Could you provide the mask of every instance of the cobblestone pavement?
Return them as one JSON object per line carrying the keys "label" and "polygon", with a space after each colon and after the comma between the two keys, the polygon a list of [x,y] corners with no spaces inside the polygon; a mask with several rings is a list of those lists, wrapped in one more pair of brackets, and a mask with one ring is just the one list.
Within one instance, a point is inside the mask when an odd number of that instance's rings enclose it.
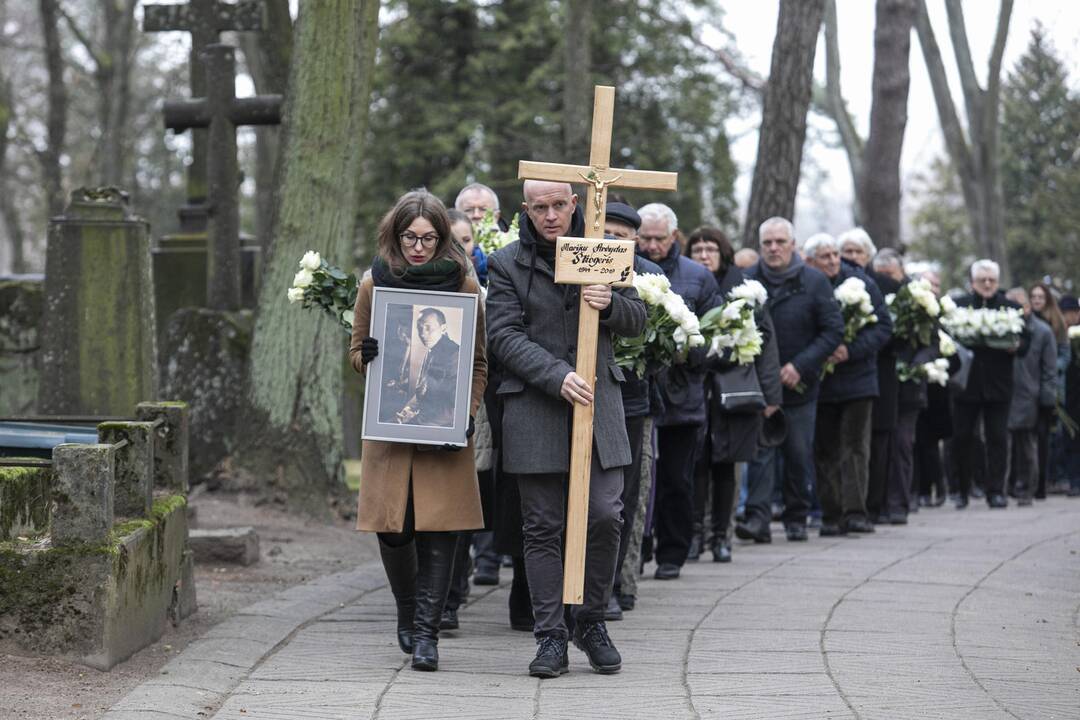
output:
{"label": "cobblestone pavement", "polygon": [[413,672],[395,644],[393,602],[378,565],[322,579],[258,604],[213,631],[178,657],[161,677],[137,689],[105,716],[111,720],[212,717],[218,720],[325,718],[419,719],[600,718],[964,718],[1080,718],[1080,499],[1053,498],[1029,508],[990,511],[980,504],[960,513],[948,508],[923,510],[905,527],[884,527],[872,536],[789,542],[737,546],[733,564],[689,563],[678,581],[642,581],[637,609],[608,627],[625,660],[622,672],[611,677],[592,674],[583,654],[571,648],[571,674],[543,682],[526,676],[534,645],[529,634],[511,631],[507,623],[508,582],[492,590],[476,588],[461,615],[461,630],[442,635],[440,672]]}

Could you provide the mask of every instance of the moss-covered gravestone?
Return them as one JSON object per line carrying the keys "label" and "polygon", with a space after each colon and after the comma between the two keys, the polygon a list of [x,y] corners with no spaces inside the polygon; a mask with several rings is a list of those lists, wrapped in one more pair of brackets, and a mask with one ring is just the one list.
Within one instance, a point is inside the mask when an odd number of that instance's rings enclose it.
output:
{"label": "moss-covered gravestone", "polygon": [[74,191],[65,214],[50,221],[46,259],[45,314],[42,331],[43,358],[38,411],[43,414],[122,416],[143,399],[157,397],[156,336],[153,288],[148,224],[129,213],[126,194],[114,188],[84,189]]}
{"label": "moss-covered gravestone", "polygon": [[25,276],[0,277],[0,415],[19,416],[35,414],[41,361],[40,342],[40,332],[43,310],[43,275]]}

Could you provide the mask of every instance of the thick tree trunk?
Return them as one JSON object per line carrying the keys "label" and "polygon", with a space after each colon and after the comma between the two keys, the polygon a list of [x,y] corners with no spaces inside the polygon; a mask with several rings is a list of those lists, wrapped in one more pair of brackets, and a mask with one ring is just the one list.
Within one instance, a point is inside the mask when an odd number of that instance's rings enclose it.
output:
{"label": "thick tree trunk", "polygon": [[3,220],[5,231],[11,250],[11,272],[18,274],[26,272],[25,249],[25,239],[17,207],[14,200],[14,195],[6,180],[5,166],[7,158],[8,133],[14,114],[14,101],[10,82],[4,73],[4,68],[0,67],[0,216]]}
{"label": "thick tree trunk", "polygon": [[323,0],[302,5],[297,23],[295,54],[288,84],[277,213],[272,234],[272,243],[259,297],[249,372],[248,411],[241,429],[237,466],[267,485],[263,489],[289,499],[291,506],[325,514],[328,496],[335,501],[344,498],[341,411],[343,355],[348,341],[340,326],[327,317],[292,306],[284,298],[303,252],[316,248],[330,261],[346,265],[353,238],[361,189],[358,182],[378,31],[378,2],[374,0]]}
{"label": "thick tree trunk", "polygon": [[810,104],[813,81],[813,67],[818,33],[822,22],[825,0],[781,0],[769,80],[765,89],[758,150],[743,236],[743,246],[758,247],[758,225],[770,216],[792,218],[801,168],[801,162],[806,130],[806,115]]}
{"label": "thick tree trunk", "polygon": [[135,34],[134,15],[136,0],[124,0],[120,2],[102,2],[104,27],[104,46],[97,56],[97,81],[99,89],[99,120],[101,132],[98,156],[101,184],[120,186],[125,178],[127,127],[131,101],[131,72]]}
{"label": "thick tree trunk", "polygon": [[859,135],[842,94],[840,78],[841,74],[836,0],[827,0],[824,20],[825,30],[826,71],[825,106],[836,125],[847,158],[852,179],[853,197],[853,213],[855,224],[860,226],[865,213],[860,205],[859,190],[862,181],[864,148],[864,141]]}
{"label": "thick tree trunk", "polygon": [[590,31],[592,24],[593,5],[592,0],[567,0],[565,8],[566,17],[564,61],[565,65],[565,79],[563,96],[564,106],[563,118],[564,162],[588,163],[590,138],[590,124],[593,97]]}
{"label": "thick tree trunk", "polygon": [[46,147],[37,152],[43,175],[49,216],[62,214],[65,204],[61,158],[65,144],[67,120],[68,95],[63,75],[64,63],[59,33],[59,12],[56,0],[39,0],[39,9],[43,38],[45,60],[48,76],[46,132],[47,136]]}
{"label": "thick tree trunk", "polygon": [[919,0],[915,25],[930,79],[948,152],[959,177],[971,228],[980,255],[993,259],[1001,265],[1002,284],[1009,282],[1010,274],[1004,239],[1003,193],[1001,183],[998,132],[999,127],[1001,66],[1013,4],[1012,0],[1000,0],[997,28],[987,71],[987,89],[982,89],[978,84],[967,40],[965,23],[959,0],[946,0],[950,32],[968,119],[966,138],[948,87],[944,65],[929,18],[924,0]]}
{"label": "thick tree trunk", "polygon": [[917,9],[916,0],[877,0],[874,40],[874,60],[870,133],[865,149],[858,191],[864,227],[879,247],[900,247],[900,161],[906,124],[910,74],[909,67],[911,35]]}
{"label": "thick tree trunk", "polygon": [[[251,34],[241,34],[240,42],[258,94],[285,94],[293,44],[293,29],[288,0],[269,0],[264,2],[267,24],[262,32]],[[259,127],[255,129],[256,137],[255,181],[256,191],[255,235],[265,251],[269,248],[276,191],[276,172],[280,150],[280,127]]]}

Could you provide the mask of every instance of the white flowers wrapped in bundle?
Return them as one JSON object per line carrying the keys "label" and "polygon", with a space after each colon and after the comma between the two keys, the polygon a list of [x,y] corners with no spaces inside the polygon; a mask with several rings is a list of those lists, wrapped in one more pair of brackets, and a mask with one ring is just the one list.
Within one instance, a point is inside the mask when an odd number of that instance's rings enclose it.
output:
{"label": "white flowers wrapped in bundle", "polygon": [[767,300],[767,291],[759,281],[747,280],[729,292],[728,302],[711,310],[703,316],[700,325],[701,331],[708,339],[710,357],[727,354],[730,360],[743,365],[753,363],[762,350],[763,339],[754,316],[755,308],[763,306]]}
{"label": "white flowers wrapped in bundle", "polygon": [[[865,327],[878,321],[872,303],[871,297],[863,280],[856,277],[848,277],[834,291],[834,296],[840,305],[842,316],[844,320],[844,333],[843,342],[848,345],[854,341],[859,331]],[[823,366],[822,377],[834,372],[836,366],[834,362],[828,362]]]}
{"label": "white flowers wrapped in bundle", "polygon": [[945,358],[939,358],[932,361],[925,363],[921,366],[922,371],[929,383],[935,383],[943,387],[947,385],[949,378],[949,361]]}
{"label": "white flowers wrapped in bundle", "polygon": [[621,367],[632,370],[639,376],[644,376],[648,367],[662,367],[684,362],[690,349],[704,346],[706,341],[701,332],[699,319],[687,306],[681,296],[671,290],[670,282],[663,274],[635,274],[633,286],[648,307],[645,331],[635,339],[617,336],[612,340],[616,363]]}
{"label": "white flowers wrapped in bundle", "polygon": [[519,238],[519,217],[515,215],[507,231],[502,231],[498,224],[493,211],[488,210],[482,220],[474,224],[473,231],[475,244],[480,247],[485,254],[490,254]]}
{"label": "white flowers wrapped in bundle", "polygon": [[941,305],[935,296],[929,282],[920,278],[904,284],[896,293],[886,297],[893,323],[895,337],[904,341],[913,349],[930,347],[934,339],[938,318],[941,313]]}
{"label": "white flowers wrapped in bundle", "polygon": [[1002,308],[998,309],[957,307],[942,319],[942,323],[952,336],[965,345],[986,347],[998,349],[1014,349],[1020,346],[1020,337],[1024,328],[1024,320],[1021,310],[1013,308]]}
{"label": "white flowers wrapped in bundle", "polygon": [[319,307],[332,316],[346,331],[351,331],[353,311],[357,294],[357,280],[355,276],[325,262],[317,251],[307,251],[299,262],[299,271],[295,274],[291,287],[287,289],[287,300],[293,304],[301,303],[303,308]]}

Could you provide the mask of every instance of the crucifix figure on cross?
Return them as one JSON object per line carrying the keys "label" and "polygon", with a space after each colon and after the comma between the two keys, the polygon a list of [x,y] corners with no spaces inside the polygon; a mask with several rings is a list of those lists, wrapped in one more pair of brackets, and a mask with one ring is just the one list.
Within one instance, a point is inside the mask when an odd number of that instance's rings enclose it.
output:
{"label": "crucifix figure on cross", "polygon": [[[614,107],[614,87],[596,86],[595,91],[589,166],[523,161],[519,163],[518,179],[587,184],[585,238],[559,238],[556,253],[555,283],[624,286],[632,283],[634,246],[631,241],[605,240],[603,232],[608,189],[612,187],[676,191],[676,173],[611,168],[609,164]],[[574,403],[563,581],[563,601],[568,604],[582,604],[583,597],[589,497],[593,442],[594,402]],[[581,292],[575,373],[595,388],[598,332],[600,313],[588,304]]]}

